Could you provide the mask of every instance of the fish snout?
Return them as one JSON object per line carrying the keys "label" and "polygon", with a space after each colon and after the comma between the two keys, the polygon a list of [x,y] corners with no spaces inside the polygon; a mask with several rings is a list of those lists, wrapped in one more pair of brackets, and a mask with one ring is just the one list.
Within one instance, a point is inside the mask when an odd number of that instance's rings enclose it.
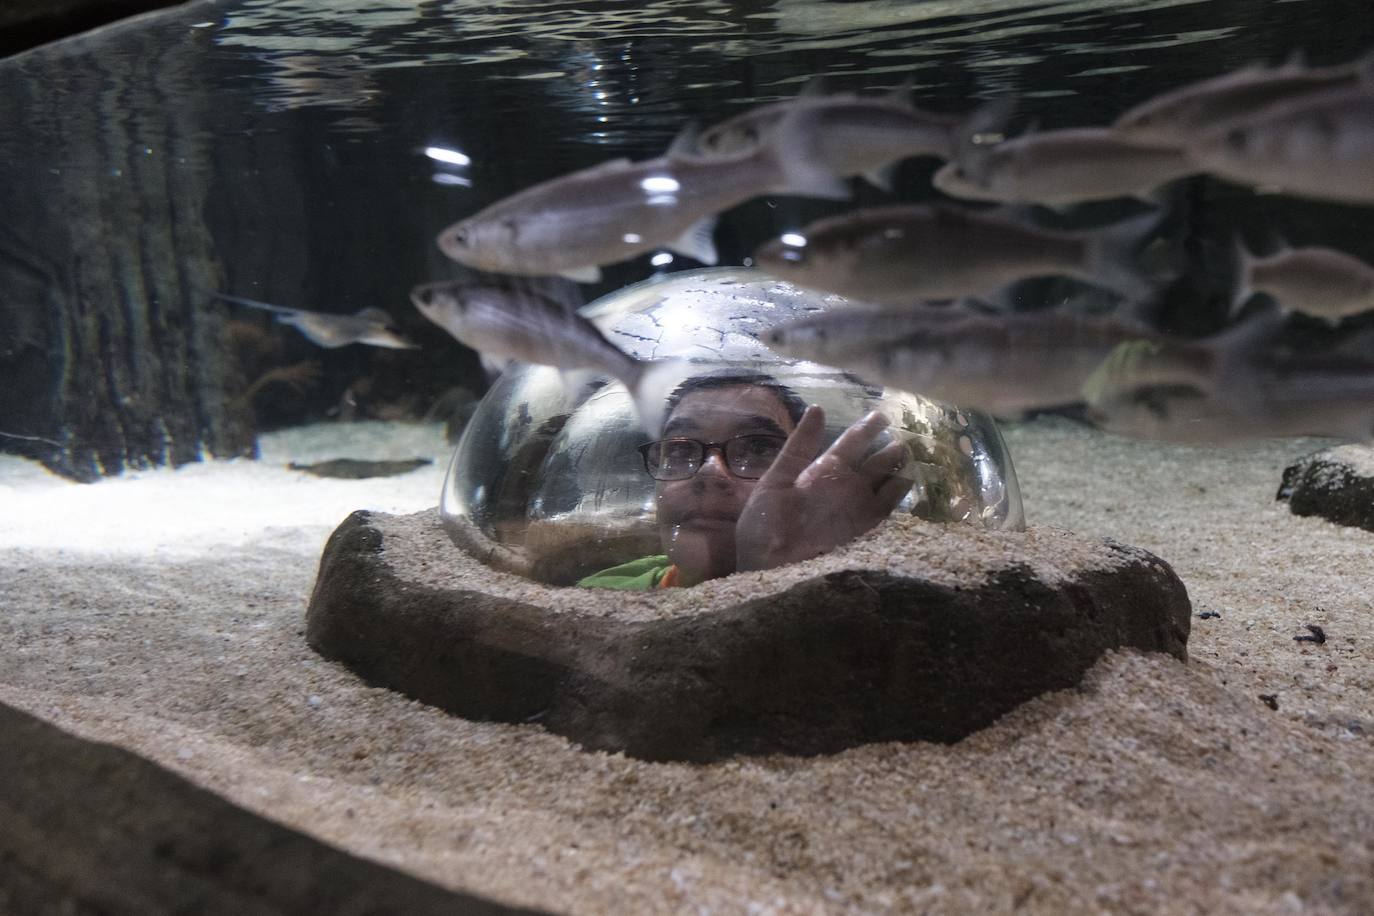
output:
{"label": "fish snout", "polygon": [[477,234],[466,220],[455,224],[442,231],[437,239],[437,246],[444,254],[452,259],[463,262],[473,254],[476,246]]}
{"label": "fish snout", "polygon": [[433,308],[434,287],[430,284],[424,284],[413,287],[410,293],[410,299],[414,306],[423,313],[427,313],[428,310]]}

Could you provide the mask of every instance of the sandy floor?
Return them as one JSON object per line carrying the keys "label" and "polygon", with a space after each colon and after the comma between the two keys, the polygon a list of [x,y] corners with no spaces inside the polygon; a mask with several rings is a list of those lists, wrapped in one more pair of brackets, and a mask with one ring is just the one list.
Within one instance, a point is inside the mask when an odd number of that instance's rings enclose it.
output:
{"label": "sandy floor", "polygon": [[[6,507],[0,530],[0,698],[82,735],[123,744],[248,807],[354,851],[438,882],[516,903],[575,913],[960,912],[1374,912],[1374,534],[1292,515],[1273,498],[1283,466],[1322,443],[1291,442],[1222,451],[1135,444],[1045,420],[1007,430],[1031,521],[1142,545],[1171,562],[1187,584],[1196,609],[1221,616],[1194,620],[1188,665],[1164,657],[1109,653],[1078,689],[1042,697],[956,746],[877,744],[826,758],[743,758],[708,766],[652,764],[580,750],[536,727],[468,723],[366,685],[305,647],[302,619],[324,535],[352,507],[410,511],[436,501],[442,465],[389,481],[331,482],[231,462],[79,488],[12,465],[0,484]],[[1309,623],[1325,629],[1325,645],[1294,641]],[[196,507],[234,504],[227,523]],[[439,454],[433,429],[419,434]]]}

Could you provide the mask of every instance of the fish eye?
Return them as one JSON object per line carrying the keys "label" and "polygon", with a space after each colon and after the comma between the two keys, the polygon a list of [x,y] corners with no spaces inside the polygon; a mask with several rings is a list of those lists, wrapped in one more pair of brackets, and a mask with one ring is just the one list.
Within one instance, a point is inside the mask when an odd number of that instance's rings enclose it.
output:
{"label": "fish eye", "polygon": [[471,241],[470,234],[466,228],[460,228],[453,231],[451,235],[451,240],[456,244],[463,247],[468,247]]}
{"label": "fish eye", "polygon": [[1226,132],[1225,141],[1226,145],[1235,150],[1240,151],[1244,150],[1247,146],[1248,136],[1247,132],[1239,127]]}

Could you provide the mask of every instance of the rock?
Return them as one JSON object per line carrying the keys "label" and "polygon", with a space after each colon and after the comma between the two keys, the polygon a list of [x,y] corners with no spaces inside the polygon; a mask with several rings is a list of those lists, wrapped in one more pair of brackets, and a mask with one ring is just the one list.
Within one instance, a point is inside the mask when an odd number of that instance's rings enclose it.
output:
{"label": "rock", "polygon": [[291,462],[288,469],[301,471],[320,477],[347,479],[363,479],[381,477],[396,476],[410,472],[433,463],[432,459],[422,458],[395,460],[370,460],[344,458],[309,464]]}
{"label": "rock", "polygon": [[1374,447],[1352,444],[1317,452],[1307,456],[1285,469],[1276,499],[1288,501],[1292,513],[1302,516],[1319,516],[1337,524],[1374,531]]}
{"label": "rock", "polygon": [[1167,564],[1144,551],[1051,529],[1001,532],[897,518],[843,548],[809,562],[718,579],[693,587],[641,593],[553,587],[492,569],[452,544],[433,510],[407,517],[355,511],[328,541],[307,614],[307,640],[322,655],[345,663],[372,685],[387,687],[468,718],[539,724],[584,746],[654,760],[710,760],[736,753],[828,753],[866,742],[897,740],[957,741],[1042,692],[1074,686],[1106,648],[1131,647],[1185,658],[1191,608],[1184,586]]}
{"label": "rock", "polygon": [[0,704],[0,891],[0,913],[196,913],[505,914],[532,912],[441,888],[378,863],[357,857],[241,808],[124,749],[75,737],[13,708]]}

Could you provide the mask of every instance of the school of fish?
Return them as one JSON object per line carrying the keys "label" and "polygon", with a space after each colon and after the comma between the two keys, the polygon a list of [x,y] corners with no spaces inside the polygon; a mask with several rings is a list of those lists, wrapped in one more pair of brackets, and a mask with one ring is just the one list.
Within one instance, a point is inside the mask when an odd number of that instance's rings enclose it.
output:
{"label": "school of fish", "polygon": [[[1005,417],[1075,405],[1106,430],[1170,440],[1222,442],[1274,435],[1324,435],[1374,439],[1374,351],[1366,315],[1374,315],[1374,266],[1315,240],[1261,254],[1234,240],[1231,326],[1204,338],[1170,336],[1143,318],[1160,290],[1187,269],[1158,236],[1176,182],[1198,176],[1256,189],[1278,205],[1290,197],[1350,208],[1353,219],[1374,204],[1374,53],[1343,64],[1312,68],[1296,57],[1278,66],[1255,65],[1168,91],[1123,112],[1112,124],[1007,134],[1017,102],[1000,98],[952,116],[915,108],[908,87],[880,95],[829,92],[816,80],[795,99],[760,105],[708,127],[685,129],[662,156],[640,161],[616,159],[526,188],[442,230],[436,241],[444,255],[472,270],[514,278],[558,277],[595,283],[602,267],[665,248],[709,265],[718,261],[713,235],[720,214],[761,195],[848,200],[851,177],[891,192],[895,167],[914,156],[939,159],[928,200],[854,209],[780,234],[754,250],[753,264],[794,285],[844,296],[853,307],[773,328],[763,338],[781,356],[824,363],[881,383]],[[580,303],[513,284],[478,279],[417,286],[411,300],[426,317],[484,355],[601,372],[623,381],[646,417],[650,367],[620,351],[575,310]],[[1016,283],[1046,276],[1063,278],[1096,290],[1116,305],[1109,314],[1064,308],[1007,308]],[[1069,215],[1081,204],[1121,199],[1139,214],[1088,229],[1051,229],[1034,206]],[[1321,352],[1294,350],[1282,332],[1293,313],[1320,320],[1336,334]],[[327,347],[311,313],[275,309],[279,317]],[[384,346],[401,345],[356,330],[352,339]]]}

